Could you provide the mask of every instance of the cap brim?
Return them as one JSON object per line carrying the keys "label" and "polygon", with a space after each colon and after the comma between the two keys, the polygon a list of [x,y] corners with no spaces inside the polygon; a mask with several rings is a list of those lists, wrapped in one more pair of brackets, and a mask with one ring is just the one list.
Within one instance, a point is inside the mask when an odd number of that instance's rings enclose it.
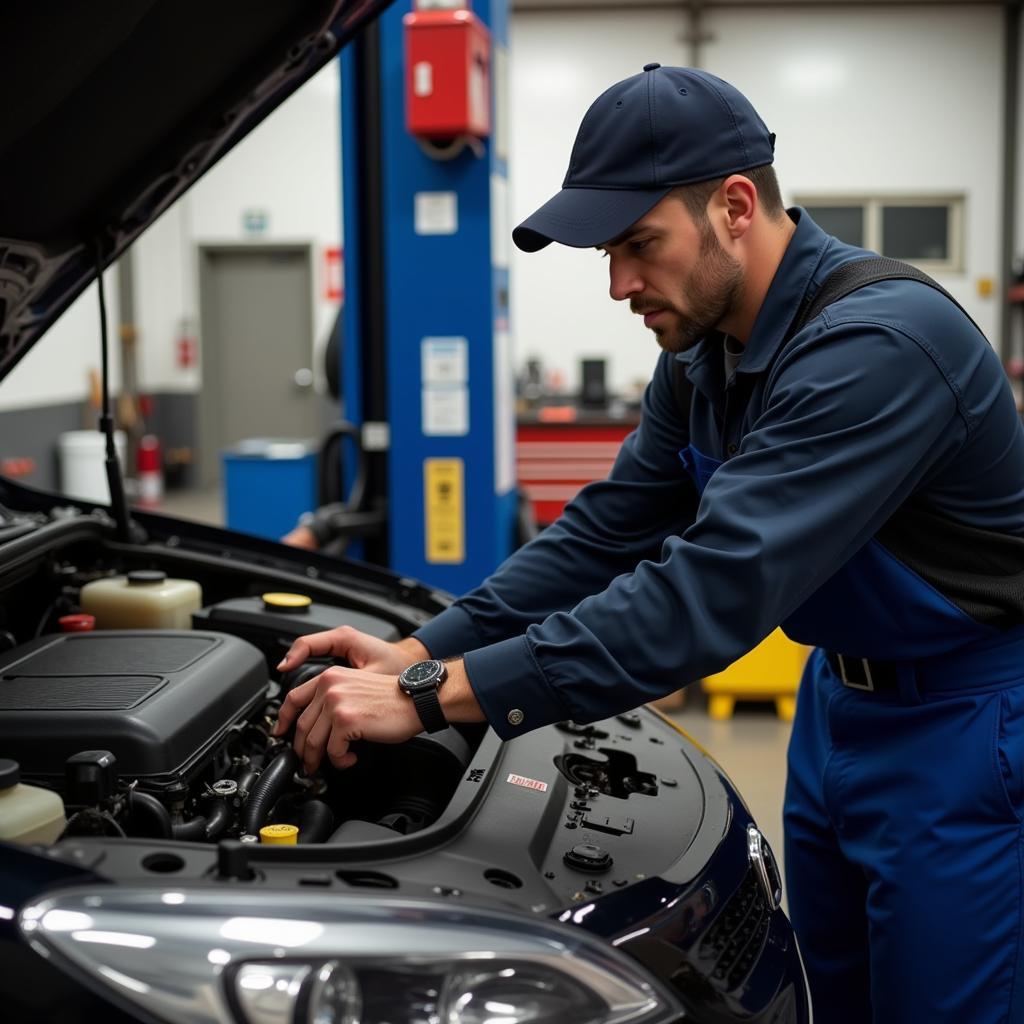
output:
{"label": "cap brim", "polygon": [[648,190],[624,190],[585,188],[564,188],[512,231],[515,246],[526,252],[536,252],[554,241],[568,246],[584,248],[598,246],[622,234],[670,192],[673,186],[662,189]]}

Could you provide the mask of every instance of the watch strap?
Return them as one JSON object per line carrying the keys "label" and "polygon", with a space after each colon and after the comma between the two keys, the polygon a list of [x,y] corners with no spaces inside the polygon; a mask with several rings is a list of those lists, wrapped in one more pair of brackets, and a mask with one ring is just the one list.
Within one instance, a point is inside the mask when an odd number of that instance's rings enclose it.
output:
{"label": "watch strap", "polygon": [[436,686],[421,691],[411,693],[414,704],[425,731],[429,733],[438,732],[448,728],[449,724],[442,710]]}

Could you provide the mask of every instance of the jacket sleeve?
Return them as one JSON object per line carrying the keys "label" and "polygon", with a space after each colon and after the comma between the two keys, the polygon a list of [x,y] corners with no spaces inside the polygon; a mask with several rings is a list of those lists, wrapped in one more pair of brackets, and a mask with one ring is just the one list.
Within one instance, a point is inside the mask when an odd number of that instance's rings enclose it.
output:
{"label": "jacket sleeve", "polygon": [[958,406],[958,397],[925,343],[886,325],[848,323],[822,328],[789,347],[772,373],[764,409],[734,456],[713,474],[703,494],[695,522],[683,534],[667,537],[659,559],[640,562],[633,572],[617,577],[602,591],[527,628],[525,634],[473,652],[465,658],[469,677],[488,720],[504,738],[560,719],[591,721],[634,707],[723,668],[753,647],[803,602],[864,544],[935,465],[955,454],[966,438],[968,421]]}
{"label": "jacket sleeve", "polygon": [[435,657],[447,657],[523,634],[528,627],[560,611],[568,611],[586,596],[603,591],[616,576],[632,571],[643,558],[655,557],[666,535],[680,532],[694,520],[698,496],[677,454],[687,443],[688,430],[677,409],[672,391],[672,358],[664,353],[645,393],[639,427],[625,439],[609,476],[584,488],[555,523],[510,557],[488,579],[414,634]]}

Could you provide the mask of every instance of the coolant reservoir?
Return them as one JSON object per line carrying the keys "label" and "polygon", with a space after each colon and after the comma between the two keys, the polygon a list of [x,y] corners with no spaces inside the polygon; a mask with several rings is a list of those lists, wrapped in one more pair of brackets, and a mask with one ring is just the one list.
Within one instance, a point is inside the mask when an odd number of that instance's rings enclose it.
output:
{"label": "coolant reservoir", "polygon": [[200,610],[202,602],[201,586],[194,580],[169,579],[163,571],[137,570],[126,575],[101,579],[86,583],[81,589],[80,602],[83,612],[95,616],[97,628],[102,629],[187,629],[191,628],[191,615]]}
{"label": "coolant reservoir", "polygon": [[9,759],[0,759],[0,840],[22,843],[50,843],[56,840],[66,825],[64,804],[60,796],[52,791],[20,782],[20,769],[17,762]]}

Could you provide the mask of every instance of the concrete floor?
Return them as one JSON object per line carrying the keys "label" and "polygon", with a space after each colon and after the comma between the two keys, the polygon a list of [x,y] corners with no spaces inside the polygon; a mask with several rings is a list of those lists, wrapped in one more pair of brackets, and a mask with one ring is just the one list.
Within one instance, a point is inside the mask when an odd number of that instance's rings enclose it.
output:
{"label": "concrete floor", "polygon": [[[746,802],[781,864],[783,857],[781,813],[785,778],[785,756],[791,726],[776,717],[770,704],[738,704],[733,719],[721,722],[713,721],[706,714],[702,692],[688,692],[685,708],[671,715],[697,742],[707,749],[732,780]],[[221,490],[218,486],[208,490],[172,492],[166,496],[161,512],[216,525],[223,524],[223,502]]]}

